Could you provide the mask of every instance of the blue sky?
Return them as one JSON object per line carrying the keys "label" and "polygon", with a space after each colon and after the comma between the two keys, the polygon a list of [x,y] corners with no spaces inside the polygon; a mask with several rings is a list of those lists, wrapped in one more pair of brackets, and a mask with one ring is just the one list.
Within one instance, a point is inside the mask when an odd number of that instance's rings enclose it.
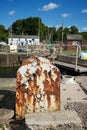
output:
{"label": "blue sky", "polygon": [[57,28],[61,26],[62,22],[63,19],[64,23],[64,27],[69,27],[75,25],[79,30],[79,31],[83,32],[83,31],[87,32],[87,0],[0,0],[0,24],[2,24],[7,28],[12,24],[10,23],[17,21],[15,20],[31,17],[40,17],[45,25],[53,27],[57,27]]}

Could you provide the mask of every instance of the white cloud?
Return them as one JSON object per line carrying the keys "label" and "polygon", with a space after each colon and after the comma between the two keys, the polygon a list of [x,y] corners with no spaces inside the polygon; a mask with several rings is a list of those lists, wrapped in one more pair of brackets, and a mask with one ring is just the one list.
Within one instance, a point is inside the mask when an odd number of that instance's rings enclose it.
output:
{"label": "white cloud", "polygon": [[62,16],[63,18],[67,18],[67,17],[71,16],[71,14],[65,13],[63,13]]}
{"label": "white cloud", "polygon": [[13,16],[15,14],[15,10],[12,10],[8,12],[8,15]]}
{"label": "white cloud", "polygon": [[82,29],[83,31],[87,31],[87,27],[83,27]]}
{"label": "white cloud", "polygon": [[84,9],[80,12],[84,13],[87,13],[87,9]]}
{"label": "white cloud", "polygon": [[44,5],[41,10],[40,8],[40,10],[45,11],[53,10],[54,9],[60,6],[54,3],[49,3],[48,5]]}

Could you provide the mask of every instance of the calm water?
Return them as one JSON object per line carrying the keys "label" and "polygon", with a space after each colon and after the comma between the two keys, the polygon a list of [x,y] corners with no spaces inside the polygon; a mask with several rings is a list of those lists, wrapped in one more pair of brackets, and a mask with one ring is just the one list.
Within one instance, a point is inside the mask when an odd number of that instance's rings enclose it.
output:
{"label": "calm water", "polygon": [[15,78],[16,77],[16,73],[18,69],[18,67],[0,67],[0,78]]}

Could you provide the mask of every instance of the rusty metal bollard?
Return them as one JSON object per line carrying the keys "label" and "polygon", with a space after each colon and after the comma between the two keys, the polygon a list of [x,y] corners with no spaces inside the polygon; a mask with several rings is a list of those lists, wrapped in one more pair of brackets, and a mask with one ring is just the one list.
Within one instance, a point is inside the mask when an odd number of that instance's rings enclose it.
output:
{"label": "rusty metal bollard", "polygon": [[55,111],[60,110],[60,73],[59,69],[55,66],[51,64],[51,62],[47,59],[42,57],[34,56],[36,57],[32,56],[34,57],[24,59],[22,63],[22,66],[18,69],[17,73],[16,84],[16,119],[20,119],[24,118],[26,113],[41,112],[47,111],[45,112],[51,111]]}

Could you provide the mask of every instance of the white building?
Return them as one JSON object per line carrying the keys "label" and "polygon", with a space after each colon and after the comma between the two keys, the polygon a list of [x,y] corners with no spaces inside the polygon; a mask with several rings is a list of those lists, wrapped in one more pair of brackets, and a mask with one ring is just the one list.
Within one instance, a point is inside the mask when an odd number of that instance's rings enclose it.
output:
{"label": "white building", "polygon": [[10,35],[8,38],[8,45],[12,45],[10,44],[15,45],[19,46],[17,45],[24,45],[22,46],[29,45],[39,45],[40,41],[38,36],[32,35],[14,35],[11,37]]}

